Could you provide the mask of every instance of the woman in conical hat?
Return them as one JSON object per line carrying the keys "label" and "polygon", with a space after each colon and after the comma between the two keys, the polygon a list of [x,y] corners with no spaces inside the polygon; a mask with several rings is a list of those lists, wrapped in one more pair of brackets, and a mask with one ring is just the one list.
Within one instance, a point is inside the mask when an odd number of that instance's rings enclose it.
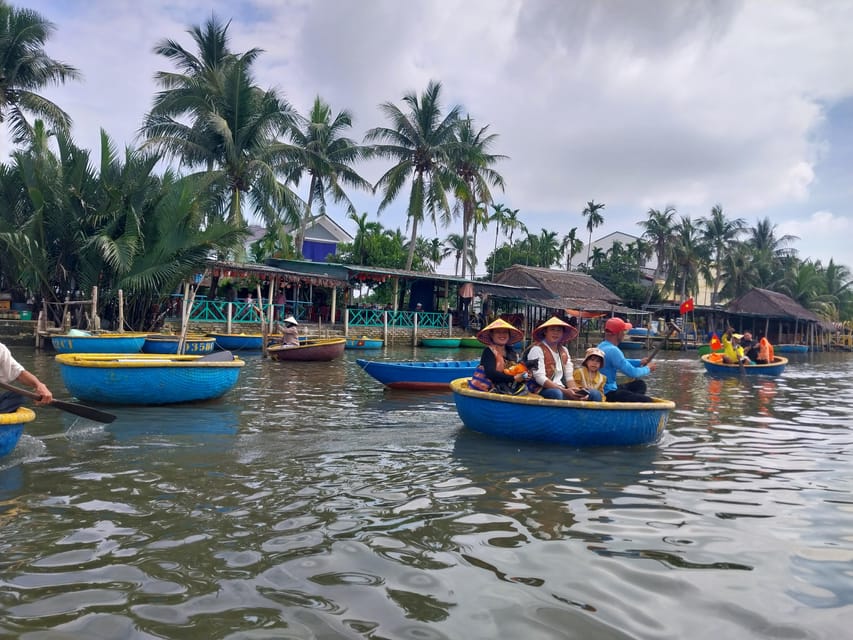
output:
{"label": "woman in conical hat", "polygon": [[297,328],[298,323],[292,314],[290,315],[281,322],[283,326],[280,331],[281,335],[282,345],[286,347],[292,347],[299,346],[299,331]]}
{"label": "woman in conical hat", "polygon": [[512,367],[517,363],[518,356],[511,345],[523,339],[523,333],[515,327],[502,319],[497,319],[477,333],[477,339],[486,346],[481,355],[480,363],[469,382],[469,387],[483,391],[488,391],[496,389],[514,393],[525,379],[525,370],[517,371]]}
{"label": "woman in conical hat", "polygon": [[549,327],[562,327],[563,335],[558,344],[564,345],[577,337],[578,333],[578,329],[555,316],[536,327],[532,333],[533,342],[544,342],[546,332]]}
{"label": "woman in conical hat", "polygon": [[573,376],[573,365],[567,349],[564,345],[579,335],[577,329],[557,317],[552,317],[538,326],[532,333],[534,343],[527,355],[527,365],[533,378],[527,382],[529,391],[550,399],[584,400],[588,396],[578,388]]}

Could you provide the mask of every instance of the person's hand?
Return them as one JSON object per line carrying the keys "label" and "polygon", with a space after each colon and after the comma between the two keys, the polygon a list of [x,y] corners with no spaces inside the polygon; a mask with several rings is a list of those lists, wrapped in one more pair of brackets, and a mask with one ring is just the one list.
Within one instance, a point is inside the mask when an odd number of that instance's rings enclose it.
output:
{"label": "person's hand", "polygon": [[583,392],[583,390],[575,388],[571,388],[569,389],[564,389],[563,392],[564,398],[571,400],[583,400],[587,398],[587,394]]}
{"label": "person's hand", "polygon": [[40,399],[36,401],[36,404],[42,405],[49,404],[53,401],[53,395],[49,388],[41,382],[38,382],[34,388],[34,391],[40,395]]}
{"label": "person's hand", "polygon": [[653,372],[655,371],[657,366],[657,362],[653,361],[648,363],[647,363],[646,367],[647,365],[652,373]]}

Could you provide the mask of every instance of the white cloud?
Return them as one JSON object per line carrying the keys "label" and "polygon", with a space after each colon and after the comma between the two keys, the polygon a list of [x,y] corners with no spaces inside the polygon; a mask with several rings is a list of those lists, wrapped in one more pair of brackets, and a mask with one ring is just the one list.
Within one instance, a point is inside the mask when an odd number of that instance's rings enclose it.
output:
{"label": "white cloud", "polygon": [[[36,0],[26,3],[59,26],[47,46],[49,53],[82,69],[86,82],[49,91],[75,118],[75,135],[82,145],[94,148],[101,125],[121,142],[131,141],[154,95],[153,72],[169,67],[151,51],[156,41],[169,37],[191,46],[185,29],[215,14],[231,21],[230,33],[234,49],[263,48],[256,74],[261,85],[277,87],[303,112],[318,93],[336,109],[349,108],[355,116],[357,139],[369,127],[386,125],[376,105],[387,100],[399,104],[405,91],[422,91],[431,78],[443,82],[446,105],[461,103],[476,121],[500,136],[495,151],[511,157],[499,166],[508,190],[497,198],[519,211],[532,230],[547,226],[564,234],[571,226],[584,227],[580,212],[589,199],[606,203],[605,224],[595,235],[618,230],[634,233],[649,207],[677,206],[680,214],[703,217],[715,203],[750,223],[768,216],[781,226],[800,228],[798,248],[804,257],[816,256],[831,245],[832,231],[818,241],[818,223],[800,227],[797,219],[810,210],[846,211],[848,194],[828,191],[837,182],[820,179],[846,151],[825,137],[829,107],[853,95],[853,76],[846,67],[853,54],[847,27],[853,23],[853,3],[814,3],[807,0],[636,3],[626,0],[426,0],[413,4],[394,0],[289,0],[149,2]],[[382,216],[383,225],[404,227],[402,200]],[[373,213],[378,199],[358,195],[359,208]],[[382,168],[373,163],[363,173],[375,180]],[[849,218],[836,213],[829,224],[846,225]],[[836,254],[836,261],[851,263],[849,252]]]}

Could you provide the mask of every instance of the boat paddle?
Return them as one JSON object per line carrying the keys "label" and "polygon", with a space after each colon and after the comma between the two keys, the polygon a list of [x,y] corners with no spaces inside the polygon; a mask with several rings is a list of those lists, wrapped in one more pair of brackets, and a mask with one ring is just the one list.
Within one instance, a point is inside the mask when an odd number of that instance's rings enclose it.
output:
{"label": "boat paddle", "polygon": [[[98,422],[107,424],[111,423],[116,419],[115,415],[87,406],[71,402],[54,399],[47,405],[66,412]],[[42,399],[39,394],[6,383],[0,382],[0,387],[4,388],[15,393],[37,400]]]}
{"label": "boat paddle", "polygon": [[665,341],[675,333],[681,333],[681,329],[671,321],[669,322],[670,329],[664,338],[658,342],[646,358],[646,364],[652,361],[662,347]]}

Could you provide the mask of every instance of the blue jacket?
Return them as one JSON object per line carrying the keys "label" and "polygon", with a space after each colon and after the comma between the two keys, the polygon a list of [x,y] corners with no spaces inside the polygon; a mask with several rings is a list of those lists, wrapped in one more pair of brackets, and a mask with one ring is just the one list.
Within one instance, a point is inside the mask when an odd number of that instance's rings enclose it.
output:
{"label": "blue jacket", "polygon": [[651,371],[648,366],[640,366],[640,359],[627,359],[621,350],[617,346],[604,339],[598,346],[605,354],[604,364],[600,370],[606,377],[607,381],[604,387],[605,394],[616,389],[617,389],[617,371],[631,378],[637,378],[649,375]]}

